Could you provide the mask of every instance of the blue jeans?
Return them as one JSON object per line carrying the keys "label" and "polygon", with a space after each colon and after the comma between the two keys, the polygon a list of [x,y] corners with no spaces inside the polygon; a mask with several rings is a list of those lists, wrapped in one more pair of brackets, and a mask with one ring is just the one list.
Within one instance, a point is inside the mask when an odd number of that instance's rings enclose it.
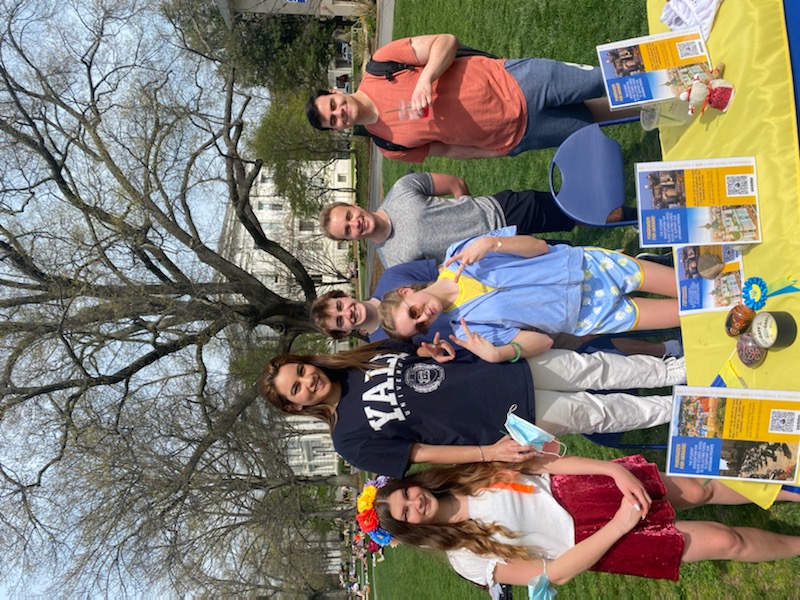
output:
{"label": "blue jeans", "polygon": [[528,115],[525,134],[520,142],[508,155],[513,156],[528,150],[557,147],[570,135],[579,129],[594,122],[590,111],[584,104],[585,100],[601,97],[606,94],[600,67],[588,67],[565,63],[548,59],[525,58],[506,60],[505,68],[518,83],[527,101]]}

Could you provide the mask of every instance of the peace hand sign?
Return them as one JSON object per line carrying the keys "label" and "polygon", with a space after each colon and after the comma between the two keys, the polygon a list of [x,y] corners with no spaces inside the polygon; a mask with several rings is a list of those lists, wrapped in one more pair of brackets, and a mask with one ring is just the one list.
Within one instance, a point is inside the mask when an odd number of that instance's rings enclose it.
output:
{"label": "peace hand sign", "polygon": [[464,318],[461,318],[460,323],[465,335],[464,340],[458,338],[452,334],[449,336],[451,341],[459,346],[468,350],[486,361],[496,363],[505,360],[500,354],[498,347],[493,344],[478,333],[471,333]]}

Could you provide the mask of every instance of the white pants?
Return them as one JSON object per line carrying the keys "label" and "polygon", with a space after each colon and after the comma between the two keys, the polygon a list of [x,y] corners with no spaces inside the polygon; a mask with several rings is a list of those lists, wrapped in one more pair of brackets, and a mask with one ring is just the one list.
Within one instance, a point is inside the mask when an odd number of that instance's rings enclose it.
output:
{"label": "white pants", "polygon": [[645,428],[670,422],[673,404],[671,396],[637,396],[623,393],[595,394],[584,391],[590,390],[667,387],[677,382],[670,381],[667,366],[661,358],[643,355],[627,356],[603,352],[583,354],[565,350],[550,350],[527,360],[531,370],[535,391],[534,407],[536,425],[555,435],[571,433],[602,433],[621,432]]}

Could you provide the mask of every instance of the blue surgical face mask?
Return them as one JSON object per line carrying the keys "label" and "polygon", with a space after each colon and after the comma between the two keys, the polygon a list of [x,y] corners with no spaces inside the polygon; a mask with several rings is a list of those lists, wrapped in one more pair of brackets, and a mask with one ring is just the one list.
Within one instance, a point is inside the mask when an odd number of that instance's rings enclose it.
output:
{"label": "blue surgical face mask", "polygon": [[[526,420],[512,413],[517,409],[517,405],[512,405],[508,412],[505,427],[510,437],[520,444],[532,446],[538,453],[561,457],[565,455],[566,451],[566,446],[552,435]],[[559,453],[544,452],[544,445],[555,440],[559,445]]]}
{"label": "blue surgical face mask", "polygon": [[546,573],[542,573],[530,581],[528,585],[529,596],[529,600],[553,600],[558,592],[552,586]]}

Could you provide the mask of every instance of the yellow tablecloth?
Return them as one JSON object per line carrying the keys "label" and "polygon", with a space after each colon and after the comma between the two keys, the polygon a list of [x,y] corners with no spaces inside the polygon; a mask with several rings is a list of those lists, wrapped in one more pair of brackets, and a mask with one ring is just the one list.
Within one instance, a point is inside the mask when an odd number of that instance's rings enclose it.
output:
{"label": "yellow tablecloth", "polygon": [[[740,156],[755,156],[762,223],[762,243],[748,248],[744,257],[745,277],[758,276],[768,282],[800,272],[800,157],[792,78],[782,0],[723,0],[706,44],[713,64],[726,63],[725,77],[735,85],[735,96],[726,114],[710,109],[687,126],[660,129],[663,160],[674,160]],[[681,321],[689,384],[709,385],[735,350],[735,341],[724,333],[725,312],[684,316]],[[800,386],[800,339],[792,347],[771,353],[758,369],[750,369],[734,358],[731,364],[749,388],[799,390]],[[800,322],[800,294],[789,294],[769,299],[764,310],[789,311]],[[665,0],[647,0],[650,33],[668,31],[659,19]],[[749,483],[747,490],[762,489],[757,501],[766,507],[773,501],[779,486]]]}

